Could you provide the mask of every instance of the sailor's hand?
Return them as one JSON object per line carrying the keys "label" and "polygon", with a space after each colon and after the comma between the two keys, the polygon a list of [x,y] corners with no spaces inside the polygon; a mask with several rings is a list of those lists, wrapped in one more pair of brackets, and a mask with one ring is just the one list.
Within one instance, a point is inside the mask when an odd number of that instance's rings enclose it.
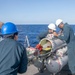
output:
{"label": "sailor's hand", "polygon": [[53,32],[54,36],[58,37],[58,34],[55,32]]}

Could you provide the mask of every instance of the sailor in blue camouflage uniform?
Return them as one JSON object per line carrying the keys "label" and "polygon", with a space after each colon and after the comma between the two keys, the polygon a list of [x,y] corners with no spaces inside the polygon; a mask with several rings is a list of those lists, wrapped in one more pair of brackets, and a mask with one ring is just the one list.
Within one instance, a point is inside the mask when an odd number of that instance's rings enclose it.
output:
{"label": "sailor in blue camouflage uniform", "polygon": [[48,25],[48,30],[44,32],[39,34],[37,38],[39,39],[39,41],[44,38],[49,36],[47,35],[49,34],[54,34],[52,33],[56,31],[56,27],[55,24],[51,23]]}
{"label": "sailor in blue camouflage uniform", "polygon": [[11,23],[12,22],[8,22],[4,24],[1,29],[1,32],[4,38],[5,39],[1,41],[0,44],[0,75],[17,75],[17,73],[20,73],[21,74],[26,72],[27,70],[28,58],[27,57],[26,50],[22,44],[21,44],[17,41],[18,37],[18,32],[15,24]]}
{"label": "sailor in blue camouflage uniform", "polygon": [[72,74],[73,75],[75,75],[75,38],[73,29],[66,23],[62,23],[64,22],[60,19],[59,18],[56,22],[56,24],[62,31],[63,35],[59,35],[55,32],[54,31],[54,36],[55,36],[62,40],[65,40],[67,44],[68,48],[67,55],[68,53],[68,61],[69,69],[71,70]]}

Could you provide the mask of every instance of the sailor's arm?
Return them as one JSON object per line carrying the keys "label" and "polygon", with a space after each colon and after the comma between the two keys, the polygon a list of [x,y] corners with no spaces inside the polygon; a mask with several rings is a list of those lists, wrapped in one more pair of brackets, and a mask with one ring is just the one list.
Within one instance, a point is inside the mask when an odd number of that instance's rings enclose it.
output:
{"label": "sailor's arm", "polygon": [[54,35],[55,36],[62,40],[68,41],[67,40],[69,37],[69,31],[70,31],[68,27],[65,27],[63,31],[63,35],[60,35],[55,32],[53,33]]}
{"label": "sailor's arm", "polygon": [[21,74],[26,72],[27,68],[28,60],[26,52],[26,50],[24,50],[23,53],[21,61],[18,72],[19,73]]}
{"label": "sailor's arm", "polygon": [[59,35],[58,37],[59,39],[67,41],[69,37],[69,33],[70,29],[67,27],[65,27],[63,31],[63,35]]}
{"label": "sailor's arm", "polygon": [[40,40],[46,37],[48,33],[48,31],[46,31],[44,32],[39,34],[37,38],[39,40]]}

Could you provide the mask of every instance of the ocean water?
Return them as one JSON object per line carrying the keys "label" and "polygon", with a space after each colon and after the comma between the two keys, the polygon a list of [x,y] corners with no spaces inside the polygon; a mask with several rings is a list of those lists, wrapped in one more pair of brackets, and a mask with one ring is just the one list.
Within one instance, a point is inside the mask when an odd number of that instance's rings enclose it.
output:
{"label": "ocean water", "polygon": [[[30,46],[35,47],[36,45],[37,43],[38,45],[39,41],[37,38],[39,34],[44,32],[47,31],[48,27],[47,28],[48,24],[36,24],[30,25],[32,24],[28,25],[17,25],[17,26],[19,33],[18,37],[18,41],[24,45],[25,41],[25,36],[27,35],[29,40]],[[75,33],[75,25],[70,25],[73,29]],[[57,32],[61,29],[57,28]]]}

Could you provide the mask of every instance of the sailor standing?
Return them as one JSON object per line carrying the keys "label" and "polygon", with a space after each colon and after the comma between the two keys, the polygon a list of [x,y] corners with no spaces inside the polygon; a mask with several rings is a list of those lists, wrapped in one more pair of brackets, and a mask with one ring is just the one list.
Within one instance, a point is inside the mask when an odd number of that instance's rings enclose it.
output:
{"label": "sailor standing", "polygon": [[25,73],[27,69],[27,67],[28,61],[25,47],[17,41],[18,37],[18,31],[15,24],[11,23],[12,22],[8,22],[4,24],[1,29],[1,32],[4,38],[5,39],[1,41],[0,44],[0,75],[17,75],[17,73]]}
{"label": "sailor standing", "polygon": [[38,39],[40,40],[46,37],[50,38],[51,40],[54,36],[53,37],[53,32],[57,31],[56,30],[56,28],[55,24],[51,23],[48,25],[48,31],[44,32],[40,34],[39,33]]}
{"label": "sailor standing", "polygon": [[73,75],[75,75],[75,41],[74,32],[72,28],[66,23],[64,24],[62,20],[60,19],[59,18],[56,22],[56,24],[61,30],[62,28],[63,35],[59,35],[55,32],[53,33],[54,35],[55,36],[62,40],[65,40],[68,45],[68,52],[67,50],[68,58],[68,64],[71,71]]}

